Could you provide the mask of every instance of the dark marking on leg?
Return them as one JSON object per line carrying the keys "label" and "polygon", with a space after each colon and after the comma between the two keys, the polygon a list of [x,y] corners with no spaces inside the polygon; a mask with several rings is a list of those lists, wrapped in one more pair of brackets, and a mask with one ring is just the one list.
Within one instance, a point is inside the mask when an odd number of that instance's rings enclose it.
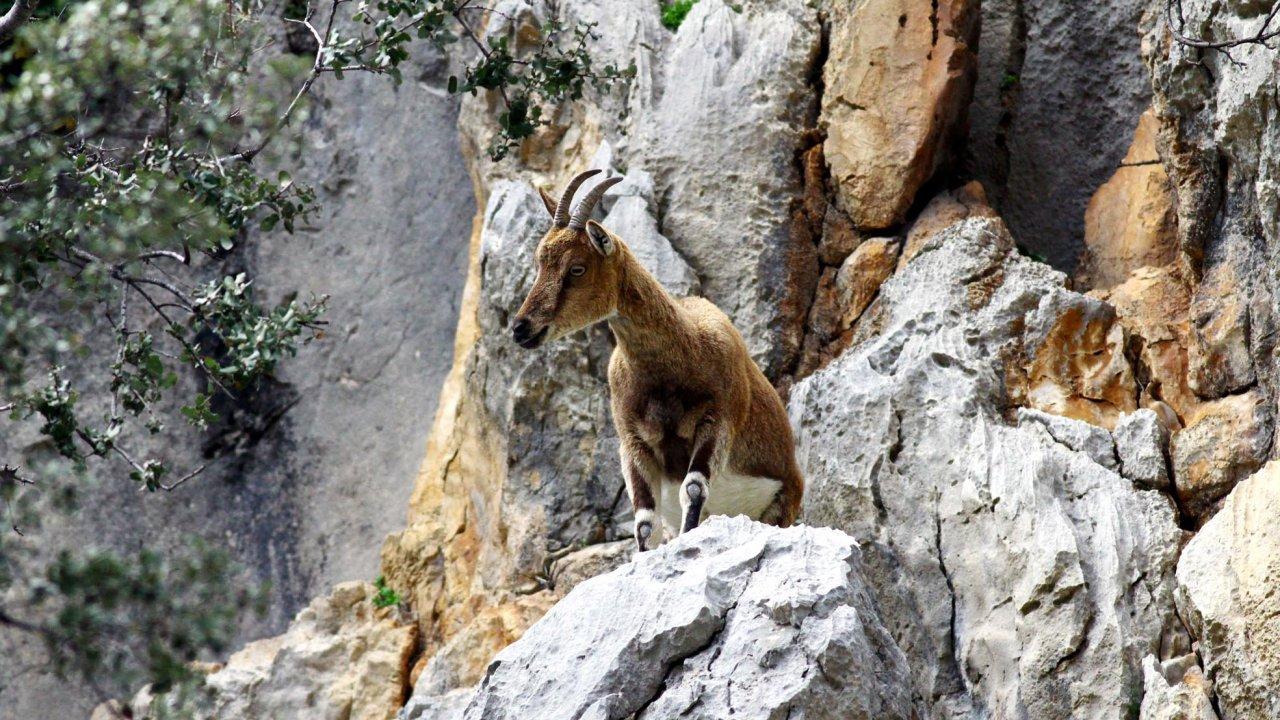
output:
{"label": "dark marking on leg", "polygon": [[716,448],[716,422],[709,416],[698,426],[694,436],[690,462],[687,474],[681,488],[681,502],[683,509],[682,532],[687,532],[699,526],[701,512],[709,493],[710,464]]}
{"label": "dark marking on leg", "polygon": [[648,550],[648,541],[652,535],[655,519],[655,502],[650,486],[641,473],[635,462],[631,461],[625,476],[629,488],[635,515],[634,530],[638,550],[642,552]]}
{"label": "dark marking on leg", "polygon": [[684,495],[684,512],[682,532],[687,532],[699,526],[701,512],[706,499],[707,491],[705,476],[699,472],[691,472],[682,484],[681,491]]}

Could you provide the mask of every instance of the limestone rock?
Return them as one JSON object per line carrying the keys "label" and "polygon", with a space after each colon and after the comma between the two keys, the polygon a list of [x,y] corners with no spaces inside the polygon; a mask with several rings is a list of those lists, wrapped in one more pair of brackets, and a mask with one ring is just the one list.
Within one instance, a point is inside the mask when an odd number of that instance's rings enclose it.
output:
{"label": "limestone rock", "polygon": [[550,580],[556,593],[562,596],[587,579],[610,572],[631,559],[636,544],[631,538],[610,543],[595,544],[569,554],[552,562],[550,570]]}
{"label": "limestone rock", "polygon": [[604,226],[624,240],[643,266],[652,272],[668,291],[678,296],[696,295],[700,284],[697,277],[685,261],[672,247],[670,243],[658,230],[657,224],[646,200],[637,196],[625,196],[617,199],[603,222]]}
{"label": "limestone rock", "polygon": [[[1193,665],[1182,673],[1176,673],[1180,666],[1176,663],[1171,667],[1162,667],[1155,657],[1149,655],[1143,659],[1144,689],[1139,720],[1219,720],[1211,701],[1209,687],[1198,665]],[[1179,677],[1169,677],[1169,670],[1173,670]],[[1194,661],[1195,655],[1186,656]]]}
{"label": "limestone rock", "polygon": [[551,561],[547,577],[541,579],[548,587],[480,610],[474,617],[428,657],[423,657],[421,666],[413,676],[415,692],[420,695],[447,695],[456,689],[472,685],[480,681],[489,662],[496,653],[518,638],[558,600],[584,580],[610,571],[624,563],[630,558],[635,542],[628,540],[592,545]]}
{"label": "limestone rock", "polygon": [[1162,490],[1169,490],[1170,482],[1166,452],[1169,441],[1168,430],[1153,410],[1143,409],[1121,417],[1113,432],[1116,453],[1120,464],[1119,473],[1142,486]]}
{"label": "limestone rock", "polygon": [[840,266],[865,238],[864,234],[857,230],[845,214],[833,205],[825,207],[819,247],[819,258],[823,264],[836,267]]}
{"label": "limestone rock", "polygon": [[899,269],[916,256],[923,247],[935,234],[968,217],[997,217],[996,213],[989,205],[984,187],[978,181],[973,181],[957,189],[941,193],[931,200],[910,225],[899,261]]}
{"label": "limestone rock", "polygon": [[496,657],[463,716],[469,720],[511,718],[647,718],[775,717],[789,712],[810,717],[910,718],[914,713],[905,658],[885,628],[863,580],[859,549],[845,534],[825,528],[773,528],[742,518],[714,517],[697,529],[637,558],[617,571],[583,582],[519,640]]}
{"label": "limestone rock", "polygon": [[876,295],[881,284],[894,272],[901,243],[897,238],[868,238],[861,242],[837,269],[824,271],[810,312],[804,357],[798,372],[803,376],[824,365],[847,348],[852,341],[855,326]]}
{"label": "limestone rock", "polygon": [[480,610],[474,617],[428,657],[424,657],[424,666],[415,674],[413,685],[416,693],[442,695],[478,682],[491,658],[499,651],[518,638],[554,604],[555,598],[551,593],[537,592]]}
{"label": "limestone rock", "polygon": [[1252,317],[1248,296],[1239,292],[1245,280],[1238,275],[1240,269],[1228,263],[1211,268],[1195,292],[1190,309],[1193,332],[1188,349],[1189,376],[1188,384],[1197,395],[1206,398],[1216,398],[1238,391],[1254,383],[1256,377],[1250,344]]}
{"label": "limestone rock", "polygon": [[551,4],[526,2],[522,0],[492,0],[486,4],[494,8],[482,33],[492,41],[504,37],[514,51],[523,51],[540,36],[537,30],[553,19],[570,28],[582,23],[595,25],[586,48],[598,68],[610,64],[620,68],[636,67],[636,73],[623,92],[591,93],[583,101],[558,104],[543,119],[547,123],[522,142],[506,162],[490,162],[486,152],[497,130],[501,98],[496,92],[464,96],[458,122],[464,153],[469,162],[479,205],[486,203],[489,191],[501,180],[533,181],[545,188],[562,188],[569,179],[603,157],[599,153],[603,144],[610,144],[609,159],[626,161],[632,153],[626,139],[637,137],[641,120],[652,116],[652,104],[661,87],[662,58],[670,33],[661,25],[658,7],[641,0],[619,0],[606,4],[585,0],[572,0]]}
{"label": "limestone rock", "polygon": [[1085,210],[1092,194],[1115,172],[1125,155],[1139,117],[1151,102],[1151,81],[1141,62],[1139,25],[1150,4],[1145,0],[1097,0],[1085,4],[1054,0],[986,0],[981,3],[981,38],[977,44],[979,59],[965,163],[986,187],[993,202],[1020,243],[1058,268],[1070,272],[1083,249]]}
{"label": "limestone rock", "polygon": [[1270,403],[1257,389],[1203,404],[1189,421],[1187,427],[1173,435],[1171,453],[1176,491],[1185,511],[1201,523],[1216,510],[1217,502],[1227,494],[1235,484],[1263,465],[1272,443],[1272,413]]}
{"label": "limestone rock", "polygon": [[1261,720],[1280,716],[1280,695],[1274,691],[1280,684],[1280,538],[1280,463],[1272,462],[1241,483],[1228,496],[1221,511],[1210,520],[1184,549],[1177,570],[1179,610],[1197,639],[1207,678],[1212,682],[1224,720]]}
{"label": "limestone rock", "polygon": [[1062,275],[1019,254],[999,220],[968,218],[937,234],[902,271],[881,285],[877,333],[793,387],[789,407],[806,482],[805,522],[842,529],[862,542],[865,574],[886,624],[909,660],[913,693],[929,706],[921,717],[1115,717],[1131,711],[1144,683],[1139,658],[1160,651],[1186,652],[1190,646],[1171,609],[1173,576],[1181,534],[1170,501],[1158,492],[1141,489],[1098,460],[1107,453],[1076,450],[1032,417],[1010,425],[1003,377],[1053,320],[1037,315],[1094,306],[1062,287]]}
{"label": "limestone rock", "polygon": [[[1271,49],[1249,44],[1231,50],[1231,58],[1214,51],[1206,69],[1200,51],[1173,40],[1163,17],[1154,15],[1147,24],[1142,53],[1150,70],[1154,109],[1160,126],[1158,143],[1175,190],[1180,248],[1203,283],[1196,290],[1190,315],[1196,336],[1190,350],[1192,388],[1205,399],[1239,392],[1256,380],[1274,395],[1280,367],[1280,354],[1276,354],[1277,306],[1276,248],[1280,247],[1280,122],[1273,110],[1280,72]],[[1222,39],[1247,36],[1266,14],[1256,4],[1209,0],[1195,0],[1181,5],[1186,31],[1197,38]]]}
{"label": "limestone rock", "polygon": [[1126,335],[1111,306],[1084,296],[1064,292],[1045,295],[1039,299],[1039,309],[1027,317],[1029,334],[1025,347],[1026,361],[1008,368],[1014,389],[1030,407],[1083,420],[1104,427],[1113,427],[1119,416],[1136,409],[1136,381],[1125,354]]}
{"label": "limestone rock", "polygon": [[662,213],[662,230],[702,280],[702,294],[726,312],[743,335],[753,358],[772,376],[795,356],[816,270],[813,243],[796,243],[790,236],[790,202],[802,189],[794,158],[814,93],[807,83],[821,47],[817,10],[805,0],[749,0],[739,3],[705,0],[694,5],[664,55],[660,96],[638,130],[635,163],[652,173]]}
{"label": "limestone rock", "polygon": [[1193,341],[1189,315],[1192,288],[1175,266],[1165,266],[1158,268],[1146,267],[1133,271],[1125,281],[1105,291],[1091,293],[1111,304],[1115,309],[1120,323],[1130,334],[1132,347],[1136,347],[1140,371],[1137,380],[1141,388],[1143,406],[1158,410],[1156,403],[1166,403],[1176,415],[1169,424],[1174,428],[1180,427],[1202,402],[1191,387],[1188,351]]}
{"label": "limestone rock", "polygon": [[1076,452],[1082,453],[1099,465],[1119,472],[1118,444],[1119,436],[1113,438],[1112,433],[1089,423],[1067,417],[1020,407],[1017,411],[1018,424],[1035,423],[1041,425],[1056,442]]}
{"label": "limestone rock", "polygon": [[1085,212],[1084,238],[1086,253],[1077,272],[1078,281],[1091,288],[1109,288],[1125,281],[1133,270],[1144,267],[1159,267],[1177,262],[1178,244],[1172,186],[1156,151],[1157,119],[1149,109],[1140,117],[1130,149],[1115,174],[1094,193]]}
{"label": "limestone rock", "polygon": [[[405,701],[409,684],[409,665],[417,644],[417,628],[399,619],[394,608],[375,609],[372,601],[377,590],[368,583],[350,582],[337,585],[329,595],[315,600],[297,616],[285,634],[253,642],[231,656],[223,667],[205,678],[204,694],[186,709],[198,720],[239,720],[265,718],[276,720],[391,720]],[[171,716],[152,707],[149,694],[144,691],[133,702],[134,716],[144,720]],[[173,702],[173,698],[165,695],[159,702]]]}
{"label": "limestone rock", "polygon": [[474,691],[468,687],[450,692],[443,695],[433,696],[415,694],[397,716],[397,720],[462,720],[467,705],[470,701]]}
{"label": "limestone rock", "polygon": [[828,132],[824,147],[839,205],[858,228],[872,230],[889,228],[902,222],[919,189],[947,157],[951,136],[962,121],[971,96],[974,77],[978,3],[967,0],[944,0],[932,4],[915,0],[866,0],[832,6],[830,53],[822,72],[825,85],[819,124]]}

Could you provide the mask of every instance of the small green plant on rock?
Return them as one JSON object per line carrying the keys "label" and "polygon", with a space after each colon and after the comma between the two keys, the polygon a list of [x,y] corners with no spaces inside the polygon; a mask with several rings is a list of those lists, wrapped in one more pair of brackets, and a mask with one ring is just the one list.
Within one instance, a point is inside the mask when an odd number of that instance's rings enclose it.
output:
{"label": "small green plant on rock", "polygon": [[663,25],[673,32],[678,29],[694,5],[699,0],[672,0],[674,1],[662,6],[661,15],[661,21]]}
{"label": "small green plant on rock", "polygon": [[373,604],[378,608],[385,608],[398,605],[402,602],[402,598],[399,593],[387,585],[384,576],[379,575],[375,581],[374,585],[377,591],[373,599]]}

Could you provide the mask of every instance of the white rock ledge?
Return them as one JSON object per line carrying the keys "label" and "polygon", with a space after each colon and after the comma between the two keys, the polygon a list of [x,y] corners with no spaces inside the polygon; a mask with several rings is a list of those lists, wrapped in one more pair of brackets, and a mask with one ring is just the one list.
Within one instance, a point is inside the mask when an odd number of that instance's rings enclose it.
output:
{"label": "white rock ledge", "polygon": [[400,716],[406,720],[538,718],[597,720],[629,718],[745,718],[796,717],[911,718],[913,709],[905,656],[886,631],[863,580],[861,553],[854,540],[839,530],[812,527],[774,528],[740,517],[715,517],[698,528],[612,572],[580,584],[517,642],[498,654],[464,710],[459,697],[413,697]]}

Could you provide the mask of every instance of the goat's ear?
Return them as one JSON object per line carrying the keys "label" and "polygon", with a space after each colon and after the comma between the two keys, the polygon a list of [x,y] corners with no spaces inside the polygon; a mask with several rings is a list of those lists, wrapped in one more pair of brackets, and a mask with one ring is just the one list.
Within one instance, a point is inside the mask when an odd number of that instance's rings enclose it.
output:
{"label": "goat's ear", "polygon": [[544,190],[539,187],[538,192],[547,211],[550,216],[554,217],[557,206],[556,200]]}
{"label": "goat's ear", "polygon": [[608,256],[612,255],[616,250],[616,243],[607,231],[600,224],[593,220],[589,220],[586,227],[587,234],[593,247],[603,255]]}

